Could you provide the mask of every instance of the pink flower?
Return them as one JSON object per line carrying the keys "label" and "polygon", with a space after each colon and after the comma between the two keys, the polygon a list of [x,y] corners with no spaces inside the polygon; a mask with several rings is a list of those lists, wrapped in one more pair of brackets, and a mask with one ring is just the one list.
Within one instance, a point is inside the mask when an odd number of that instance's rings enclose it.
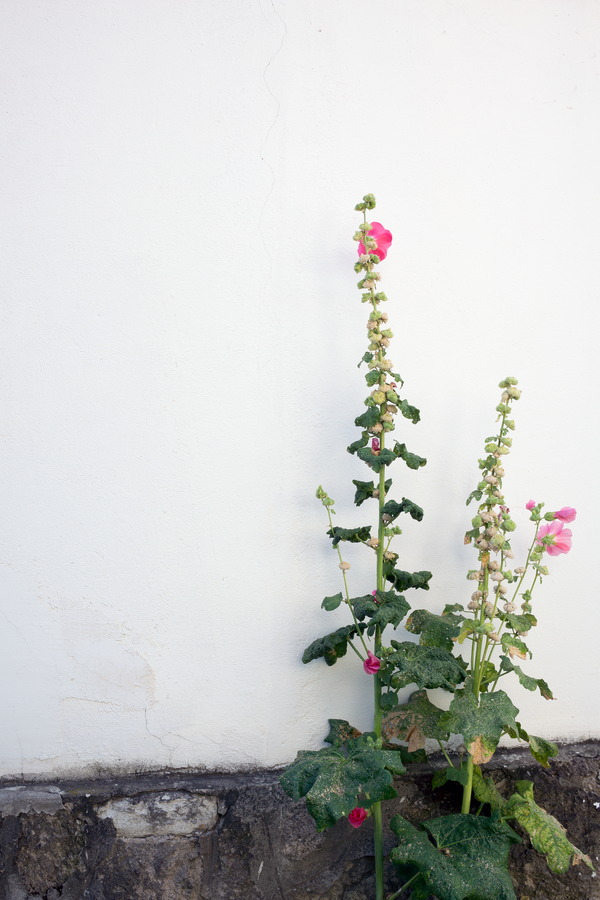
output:
{"label": "pink flower", "polygon": [[372,250],[367,250],[362,242],[359,242],[358,249],[359,255],[367,253],[373,253],[381,260],[385,259],[388,250],[392,242],[392,234],[387,230],[378,222],[373,222],[368,233],[377,243],[377,248]]}
{"label": "pink flower", "polygon": [[561,521],[555,520],[547,524],[542,525],[539,530],[536,543],[544,548],[549,555],[554,556],[570,551],[572,543],[572,533],[570,529],[566,529]]}
{"label": "pink flower", "polygon": [[373,598],[374,603],[378,604],[379,606],[379,601],[377,598],[377,590],[373,590],[371,593],[371,595]]}
{"label": "pink flower", "polygon": [[349,813],[348,818],[349,824],[354,828],[359,828],[368,817],[369,815],[368,811],[364,808],[360,807],[356,807]]}
{"label": "pink flower", "polygon": [[569,507],[564,507],[559,510],[554,512],[553,514],[555,518],[560,520],[563,522],[570,523],[574,521],[576,517],[576,509]]}
{"label": "pink flower", "polygon": [[378,438],[374,437],[371,442],[371,448],[374,453],[379,453],[380,451],[380,442]]}
{"label": "pink flower", "polygon": [[381,666],[381,662],[375,655],[368,651],[367,654],[367,659],[363,662],[363,666],[364,670],[367,674],[376,674],[379,670]]}
{"label": "pink flower", "polygon": [[536,506],[536,502],[533,500],[529,500],[526,504],[526,508],[527,510],[531,510]]}

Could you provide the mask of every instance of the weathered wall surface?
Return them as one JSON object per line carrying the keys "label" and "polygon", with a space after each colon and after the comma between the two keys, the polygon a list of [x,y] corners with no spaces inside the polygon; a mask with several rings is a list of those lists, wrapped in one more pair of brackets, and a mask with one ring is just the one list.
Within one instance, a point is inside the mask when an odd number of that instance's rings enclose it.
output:
{"label": "weathered wall surface", "polygon": [[[14,784],[0,788],[0,900],[309,900],[371,900],[373,893],[371,835],[368,824],[355,831],[345,821],[323,834],[317,834],[302,802],[294,805],[281,791],[274,772],[214,777],[177,773],[85,782]],[[491,772],[504,792],[519,778],[535,778],[537,801],[566,825],[572,842],[589,854],[596,865],[600,863],[600,744],[589,743],[565,747],[548,772],[540,769],[527,754],[511,751],[501,754]],[[523,845],[513,850],[512,869],[518,900],[600,900],[600,880],[581,864],[565,876],[552,876],[541,857]],[[389,815],[397,811],[414,822],[456,809],[456,795],[449,789],[430,791],[431,770],[422,769],[397,783],[398,798],[385,806]],[[388,887],[399,887],[393,871],[388,872]]]}
{"label": "weathered wall surface", "polygon": [[[394,498],[409,497],[426,511],[423,523],[408,521],[398,546],[402,569],[433,571],[431,591],[408,599],[437,613],[448,603],[468,601],[473,554],[461,544],[471,517],[463,502],[478,479],[477,458],[494,422],[498,380],[513,374],[524,388],[504,487],[516,522],[518,559],[529,541],[527,499],[579,508],[570,558],[554,559],[540,599],[530,674],[547,679],[560,701],[548,704],[523,690],[515,698],[526,729],[549,738],[577,740],[600,735],[598,698],[583,686],[600,682],[600,604],[590,601],[590,562],[597,557],[599,420],[597,416],[600,150],[600,4],[584,0],[382,0],[366,8],[364,0],[22,0],[0,3],[0,239],[1,550],[0,773],[77,778],[102,767],[117,772],[193,767],[227,771],[284,765],[300,747],[319,747],[330,715],[370,728],[371,685],[351,653],[333,668],[300,665],[301,651],[316,637],[345,624],[342,609],[326,614],[319,604],[341,588],[315,489],[320,482],[336,500],[339,526],[352,527],[370,519],[369,505],[354,509],[352,479],[366,478],[366,467],[346,453],[365,394],[357,363],[365,349],[364,311],[356,287],[355,202],[368,190],[378,197],[377,217],[394,233],[394,244],[381,269],[396,346],[391,354],[423,422],[398,427],[398,438],[429,461],[425,470],[394,472]],[[364,547],[348,548],[352,596],[373,590],[373,567]]]}

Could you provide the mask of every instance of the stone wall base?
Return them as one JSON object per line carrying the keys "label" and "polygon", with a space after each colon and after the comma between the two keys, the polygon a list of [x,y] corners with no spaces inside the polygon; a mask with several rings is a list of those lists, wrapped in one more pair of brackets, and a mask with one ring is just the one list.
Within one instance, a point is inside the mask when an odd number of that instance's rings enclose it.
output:
{"label": "stone wall base", "polygon": [[[5,782],[0,788],[0,900],[370,900],[374,897],[371,822],[356,830],[343,821],[324,834],[317,834],[302,802],[293,804],[279,787],[276,771],[212,776],[175,771],[95,780],[42,783]],[[498,753],[488,771],[509,790],[512,782],[523,778],[536,781],[536,800],[567,827],[570,839],[600,867],[600,741],[566,745],[547,771],[521,750]],[[551,875],[543,859],[525,843],[512,851],[512,873],[518,900],[600,900],[600,878],[581,864],[562,876]],[[397,811],[414,823],[439,814],[458,811],[456,784],[431,792],[431,769],[422,766],[397,782],[398,798],[385,804],[388,818]],[[401,886],[390,868],[389,890]]]}

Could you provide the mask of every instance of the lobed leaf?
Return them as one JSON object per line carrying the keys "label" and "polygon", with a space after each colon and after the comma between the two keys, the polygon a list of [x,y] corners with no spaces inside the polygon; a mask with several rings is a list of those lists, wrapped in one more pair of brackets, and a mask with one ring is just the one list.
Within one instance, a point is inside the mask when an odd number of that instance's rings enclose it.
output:
{"label": "lobed leaf", "polygon": [[361,448],[357,450],[357,456],[376,472],[380,472],[383,467],[390,464],[395,461],[396,457],[392,451],[386,448],[374,453],[372,449],[363,444]]}
{"label": "lobed leaf", "polygon": [[454,647],[454,640],[459,634],[464,616],[453,613],[442,613],[442,615],[436,615],[423,608],[412,612],[405,625],[406,629],[411,633],[420,635],[420,644],[424,646],[440,647],[450,650]]}
{"label": "lobed leaf", "polygon": [[[323,657],[328,666],[334,665],[337,660],[346,654],[349,641],[359,633],[357,627],[353,624],[339,628],[335,631],[313,641],[305,650],[302,657],[302,662],[305,664],[313,660]],[[366,626],[359,625],[361,633]]]}
{"label": "lobed leaf", "polygon": [[518,791],[510,797],[504,813],[513,817],[528,834],[534,848],[545,856],[549,867],[554,873],[561,874],[567,872],[571,864],[575,865],[582,861],[593,870],[592,860],[567,840],[565,827],[535,802],[532,783],[528,781],[518,781],[515,786]]}
{"label": "lobed leaf", "polygon": [[440,725],[453,733],[462,735],[468,751],[472,756],[475,764],[479,765],[489,761],[493,755],[502,734],[515,727],[518,711],[504,691],[497,691],[480,695],[479,703],[469,684],[456,692],[448,710],[440,721]]}
{"label": "lobed leaf", "polygon": [[550,700],[555,699],[551,690],[545,680],[541,679],[536,679],[525,674],[520,667],[515,665],[507,655],[500,656],[501,664],[501,671],[514,672],[517,676],[522,686],[529,691],[534,691],[538,688],[544,698]]}
{"label": "lobed leaf", "polygon": [[389,516],[391,521],[395,520],[401,513],[408,513],[415,521],[421,521],[424,513],[421,507],[404,497],[400,503],[393,500],[388,500],[382,508],[382,514]]}
{"label": "lobed leaf", "polygon": [[306,798],[307,808],[314,820],[318,831],[322,831],[333,825],[358,805],[368,808],[375,802],[394,797],[393,777],[406,771],[398,751],[385,750],[377,748],[374,734],[364,734],[355,738],[351,738],[335,747],[324,748],[318,751],[300,751],[296,759],[280,777],[280,783],[288,795],[295,800]]}
{"label": "lobed leaf", "polygon": [[[410,866],[419,873],[428,892],[440,900],[516,900],[508,870],[508,855],[511,845],[520,840],[513,830],[496,819],[457,814],[433,819],[416,828],[400,816],[395,816],[389,824],[399,839],[399,846],[392,850],[390,856],[395,865]],[[422,891],[420,897],[427,897],[428,893]]]}
{"label": "lobed leaf", "polygon": [[340,592],[333,596],[329,597],[325,597],[322,602],[321,607],[327,611],[332,611],[340,606],[343,600],[342,592]]}
{"label": "lobed leaf", "polygon": [[[356,489],[354,502],[356,506],[360,506],[365,500],[371,498],[377,489],[374,482],[365,482],[357,480],[353,480],[353,484],[355,485]],[[388,492],[393,481],[389,478],[385,483],[385,491]]]}
{"label": "lobed leaf", "polygon": [[408,467],[415,470],[425,465],[428,460],[408,451],[405,444],[396,442],[393,453],[395,457],[403,459]]}
{"label": "lobed leaf", "polygon": [[420,421],[420,410],[417,408],[409,404],[406,400],[402,400],[397,404],[399,410],[404,417],[410,420],[415,424]]}
{"label": "lobed leaf", "polygon": [[425,739],[430,738],[441,741],[448,740],[449,732],[440,726],[439,721],[444,712],[429,701],[425,689],[413,693],[406,704],[398,706],[384,714],[382,722],[382,733],[387,740],[397,739],[408,742],[410,752],[425,747]]}
{"label": "lobed leaf", "polygon": [[371,525],[367,526],[361,526],[349,529],[335,526],[327,531],[328,536],[332,539],[332,545],[335,549],[341,541],[356,543],[364,542],[370,539]]}
{"label": "lobed leaf", "polygon": [[367,626],[367,634],[372,635],[377,627],[384,628],[391,624],[395,629],[404,618],[411,607],[403,596],[391,591],[386,592],[378,591],[375,598],[371,595],[354,598],[350,600],[357,619],[361,621],[368,617],[370,621]]}
{"label": "lobed leaf", "polygon": [[429,590],[428,583],[432,576],[432,572],[422,571],[411,573],[394,568],[394,561],[384,562],[383,572],[385,579],[391,583],[398,591],[402,591],[412,588],[417,588]]}
{"label": "lobed leaf", "polygon": [[455,690],[456,685],[464,681],[466,673],[455,656],[444,648],[423,646],[412,642],[405,642],[399,643],[392,640],[391,644],[395,651],[387,657],[387,661],[393,665],[396,670],[392,678],[393,688],[398,689],[414,683],[420,688],[433,689],[441,687],[451,692]]}

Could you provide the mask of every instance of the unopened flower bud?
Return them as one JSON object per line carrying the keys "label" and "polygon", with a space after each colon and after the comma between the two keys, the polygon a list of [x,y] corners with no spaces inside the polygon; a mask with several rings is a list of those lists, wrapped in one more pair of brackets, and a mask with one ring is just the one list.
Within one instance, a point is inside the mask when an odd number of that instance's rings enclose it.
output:
{"label": "unopened flower bud", "polygon": [[525,569],[524,567],[517,567],[513,570],[516,575],[520,575],[524,574],[526,570]]}
{"label": "unopened flower bud", "polygon": [[372,537],[366,542],[368,546],[373,547],[371,548],[376,549],[379,545],[379,539],[374,537]]}
{"label": "unopened flower bud", "polygon": [[519,399],[521,395],[521,390],[513,386],[512,386],[508,388],[508,392],[509,396],[513,399]]}
{"label": "unopened flower bud", "polygon": [[488,618],[492,617],[494,612],[494,608],[493,604],[489,601],[486,601],[485,606],[485,614]]}
{"label": "unopened flower bud", "polygon": [[477,591],[473,592],[471,596],[471,600],[474,601],[479,601],[482,599],[483,595],[481,591],[477,590]]}
{"label": "unopened flower bud", "polygon": [[498,483],[498,480],[494,475],[488,474],[484,479],[488,484],[495,485]]}
{"label": "unopened flower bud", "polygon": [[383,430],[383,426],[379,423],[375,423],[370,429],[371,432],[377,434],[381,433]]}
{"label": "unopened flower bud", "polygon": [[490,560],[488,563],[488,570],[493,571],[497,571],[499,568],[499,564],[498,562],[494,560]]}
{"label": "unopened flower bud", "polygon": [[504,580],[504,576],[501,571],[495,571],[491,574],[490,579],[496,582],[501,582]]}
{"label": "unopened flower bud", "polygon": [[338,567],[343,571],[347,571],[351,568],[350,563],[346,562],[347,561],[343,561],[341,562],[340,562]]}
{"label": "unopened flower bud", "polygon": [[514,603],[508,602],[506,603],[505,603],[503,607],[505,612],[509,612],[508,613],[512,612],[516,609],[516,605]]}
{"label": "unopened flower bud", "polygon": [[468,609],[474,611],[478,610],[480,607],[480,602],[476,600],[471,600],[467,605]]}
{"label": "unopened flower bud", "polygon": [[505,558],[509,559],[513,559],[514,557],[514,552],[510,549],[504,549],[504,554]]}
{"label": "unopened flower bud", "polygon": [[375,390],[371,395],[376,404],[380,405],[385,402],[385,394],[379,390]]}
{"label": "unopened flower bud", "polygon": [[497,632],[493,632],[488,635],[489,639],[494,641],[495,642],[500,642],[501,638]]}
{"label": "unopened flower bud", "polygon": [[393,521],[391,516],[389,514],[385,513],[382,516],[382,521],[384,525],[388,525]]}

